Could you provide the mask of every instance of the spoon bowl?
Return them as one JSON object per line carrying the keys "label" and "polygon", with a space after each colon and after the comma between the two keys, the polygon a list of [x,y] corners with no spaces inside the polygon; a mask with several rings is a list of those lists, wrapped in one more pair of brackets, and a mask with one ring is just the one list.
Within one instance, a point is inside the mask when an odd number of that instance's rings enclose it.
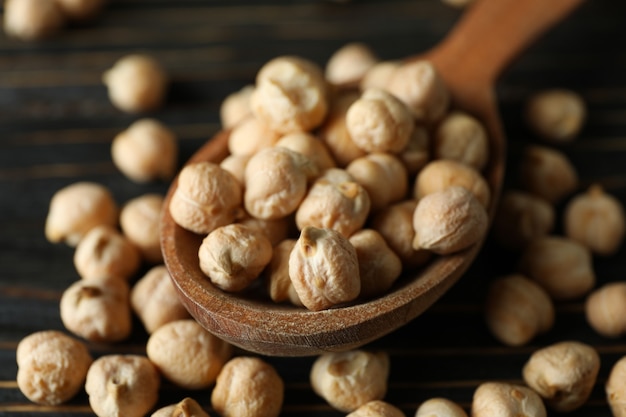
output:
{"label": "spoon bowl", "polygon": [[[420,269],[403,275],[385,295],[351,305],[316,311],[272,302],[247,295],[227,293],[212,285],[199,267],[198,250],[203,237],[179,227],[173,220],[167,208],[177,185],[175,178],[166,196],[161,222],[161,242],[164,260],[183,303],[190,313],[204,328],[233,345],[249,351],[271,356],[309,356],[331,351],[341,351],[360,347],[397,329],[420,315],[444,294],[466,271],[479,253],[482,242],[456,254],[435,257]],[[530,42],[576,7],[583,0],[478,0],[465,14],[443,42],[425,54],[407,59],[429,59],[435,66],[450,90],[454,107],[472,114],[485,124],[490,138],[490,162],[483,172],[493,194],[488,211],[493,218],[505,172],[505,140],[496,104],[494,84],[501,72]],[[228,131],[222,131],[200,148],[187,163],[206,161],[218,163],[228,155]]]}

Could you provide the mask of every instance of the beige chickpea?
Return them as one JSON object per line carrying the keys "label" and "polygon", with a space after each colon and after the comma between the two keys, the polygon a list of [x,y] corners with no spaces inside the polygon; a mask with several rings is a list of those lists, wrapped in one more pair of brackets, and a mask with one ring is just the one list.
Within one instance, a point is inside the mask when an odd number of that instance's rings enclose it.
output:
{"label": "beige chickpea", "polygon": [[230,359],[233,350],[231,345],[210,333],[202,327],[193,319],[186,319],[169,322],[160,327],[149,337],[146,347],[147,356],[165,378],[180,387],[193,390],[207,388],[213,384],[225,363]]}
{"label": "beige chickpea", "polygon": [[527,385],[540,395],[544,400],[549,408],[559,412],[569,412],[579,408],[587,401],[596,382],[600,367],[600,358],[598,353],[592,346],[576,341],[563,341],[545,347],[535,351],[524,365],[522,370],[523,378]]}
{"label": "beige chickpea", "polygon": [[32,41],[42,39],[55,34],[65,25],[66,18],[57,0],[5,0],[4,5],[4,31],[9,36],[24,41]]}
{"label": "beige chickpea", "polygon": [[111,150],[112,159],[117,168],[127,177],[136,183],[144,183],[157,180],[170,180],[176,171],[178,159],[178,141],[174,132],[158,120],[145,118],[133,122],[127,129],[115,136],[112,143]]}
{"label": "beige chickpea", "polygon": [[78,281],[71,285],[63,292],[60,302],[60,317],[66,329],[85,339],[96,342],[118,342],[130,336],[132,324],[131,310],[129,298],[129,285],[126,281],[119,278],[107,278],[96,281]]}
{"label": "beige chickpea", "polygon": [[622,282],[609,282],[596,289],[590,293],[585,302],[585,313],[586,319],[589,324],[596,332],[605,337],[614,338],[620,337],[626,333],[626,283]]}
{"label": "beige chickpea", "polygon": [[243,188],[245,181],[245,168],[248,162],[252,156],[252,154],[230,154],[220,162],[219,167],[227,171],[234,176]]}
{"label": "beige chickpea", "polygon": [[116,226],[118,219],[118,207],[111,193],[107,187],[93,182],[82,181],[68,185],[55,192],[51,199],[45,225],[45,236],[52,243],[64,242],[70,246],[75,247],[87,232],[96,226],[103,225]]}
{"label": "beige chickpea", "polygon": [[364,76],[378,61],[378,59],[370,47],[363,43],[359,42],[352,42],[344,45],[333,53],[326,64],[325,71],[325,78],[332,84],[341,87],[357,87]]}
{"label": "beige chickpea", "polygon": [[414,120],[409,108],[401,101],[393,95],[382,89],[368,89],[363,92],[359,98],[348,108],[346,115],[346,127],[354,143],[360,148],[367,152],[384,152],[399,153],[407,146],[414,127]]}
{"label": "beige chickpea", "polygon": [[310,310],[317,311],[329,308],[336,305],[354,300],[359,294],[361,286],[359,274],[359,267],[356,251],[348,239],[335,230],[310,227],[304,227],[290,255],[289,264],[289,274],[296,292],[303,305]]}
{"label": "beige chickpea", "polygon": [[604,191],[600,185],[594,184],[586,192],[575,196],[567,204],[563,213],[565,234],[570,238],[586,246],[595,254],[603,256],[613,255],[618,251],[622,244],[626,230],[626,220],[622,203],[612,195]]}
{"label": "beige chickpea", "polygon": [[442,190],[425,195],[418,203],[413,216],[413,226],[415,233],[413,248],[417,250],[422,249],[428,250],[441,255],[449,254],[463,250],[481,241],[486,234],[489,222],[487,212],[471,191],[461,186],[451,186]]}
{"label": "beige chickpea", "polygon": [[263,232],[245,225],[234,223],[215,229],[204,238],[198,251],[200,268],[215,286],[225,291],[235,292],[243,290],[259,277],[266,265],[270,262],[272,255],[272,244]]}
{"label": "beige chickpea", "polygon": [[311,133],[307,132],[294,132],[283,136],[276,142],[276,146],[286,147],[307,157],[316,165],[318,170],[320,173],[328,169],[336,167],[336,164],[325,144],[317,137]]}
{"label": "beige chickpea", "polygon": [[171,198],[168,209],[172,218],[179,226],[198,234],[207,234],[219,227],[231,223],[241,216],[242,194],[242,187],[235,177],[217,164],[210,162],[196,162],[185,166],[179,174],[177,187]]}
{"label": "beige chickpea", "polygon": [[466,113],[459,111],[453,111],[444,117],[436,129],[433,138],[434,158],[441,159],[453,159],[469,165],[480,171],[484,168],[489,159],[489,143],[487,133],[484,126],[478,119]]}
{"label": "beige chickpea", "polygon": [[108,0],[55,0],[61,8],[64,15],[68,17],[70,20],[81,21],[92,19],[99,14],[108,2]]}
{"label": "beige chickpea", "polygon": [[278,244],[289,237],[294,235],[296,231],[292,216],[284,217],[276,219],[261,219],[248,216],[237,222],[239,223],[260,231],[265,235],[273,246]]}
{"label": "beige chickpea", "polygon": [[447,111],[450,104],[450,95],[447,87],[432,63],[426,60],[419,60],[401,64],[393,73],[390,78],[387,85],[387,90],[404,102],[412,109],[414,116],[417,120],[428,124],[433,123],[441,119]]}
{"label": "beige chickpea", "polygon": [[386,292],[399,277],[402,271],[402,262],[399,258],[387,244],[383,237],[376,231],[372,229],[363,229],[350,236],[349,241],[355,248],[359,265],[359,274],[361,281],[361,286],[360,297],[369,298],[380,295]]}
{"label": "beige chickpea", "polygon": [[371,153],[353,161],[346,167],[346,171],[360,184],[364,187],[369,196],[370,202],[370,212],[377,212],[391,204],[396,203],[402,200],[407,196],[408,188],[408,175],[405,167],[400,158],[392,154],[386,153]]}
{"label": "beige chickpea", "polygon": [[135,245],[115,228],[105,225],[92,228],[77,245],[73,259],[75,267],[82,279],[89,280],[97,280],[103,278],[120,278],[128,280],[136,273],[141,265],[141,254]]}
{"label": "beige chickpea", "polygon": [[501,382],[484,382],[479,385],[474,393],[471,406],[471,417],[487,417],[491,416],[506,417],[516,417],[520,416],[531,417],[547,417],[547,412],[540,396],[530,388],[520,385]]}
{"label": "beige chickpea", "polygon": [[123,416],[128,417],[142,417],[148,413],[157,402],[160,383],[160,376],[154,365],[144,356],[135,355],[107,354],[94,361],[88,371],[85,384],[85,389],[89,397],[89,403],[94,413],[99,417]]}
{"label": "beige chickpea", "polygon": [[461,406],[455,402],[446,398],[436,397],[427,400],[420,404],[416,411],[415,417],[467,417],[467,414]]}
{"label": "beige chickpea", "polygon": [[605,387],[606,399],[614,417],[622,417],[626,416],[626,383],[626,355],[615,362],[612,366],[607,381],[606,379]]}
{"label": "beige chickpea", "polygon": [[586,108],[585,103],[581,96],[572,90],[562,89],[548,89],[536,93],[531,96],[526,104],[525,115],[529,126],[533,131],[546,140],[557,143],[568,142],[576,138],[583,126],[586,119]]}
{"label": "beige chickpea", "polygon": [[164,104],[169,84],[168,75],[157,60],[151,56],[142,54],[131,54],[122,57],[116,61],[112,67],[104,72],[102,80],[107,89],[109,98],[114,106],[123,112],[132,113],[139,113],[156,110]]}
{"label": "beige chickpea", "polygon": [[414,178],[423,167],[428,163],[431,158],[430,142],[431,142],[430,136],[428,130],[422,126],[415,126],[415,127],[407,145],[398,155],[400,159],[403,163],[410,178]]}
{"label": "beige chickpea", "polygon": [[284,382],[273,366],[260,358],[247,356],[240,356],[232,359],[225,364],[217,378],[215,386],[211,394],[211,402],[213,407],[220,415],[227,416],[252,417],[278,417],[281,411],[284,397]]}
{"label": "beige chickpea", "polygon": [[461,186],[472,192],[478,200],[484,207],[488,207],[491,199],[491,191],[485,178],[475,169],[458,161],[448,160],[433,160],[426,165],[418,174],[414,186],[414,197],[418,200],[430,193],[442,190],[451,186]]}
{"label": "beige chickpea", "polygon": [[230,94],[221,102],[220,109],[220,118],[222,129],[230,129],[237,125],[240,122],[252,115],[250,107],[250,98],[254,89],[254,85],[244,85],[241,89]]}
{"label": "beige chickpea", "polygon": [[271,130],[267,124],[258,118],[252,116],[246,118],[241,121],[231,129],[228,139],[228,149],[231,155],[247,155],[251,156],[263,148],[274,146],[280,137],[280,134]]}
{"label": "beige chickpea", "polygon": [[87,348],[84,343],[59,331],[49,330],[33,333],[23,338],[18,344],[16,350],[16,359],[18,367],[17,376],[17,384],[20,391],[32,402],[44,405],[56,405],[64,403],[73,398],[82,389],[88,369],[93,360]]}
{"label": "beige chickpea", "polygon": [[256,87],[250,98],[250,103],[253,114],[269,126],[271,130],[284,134],[296,131],[311,131],[322,123],[328,111],[328,87],[321,68],[315,63],[304,58],[293,56],[279,56],[264,64],[257,74],[256,81]]}
{"label": "beige chickpea", "polygon": [[163,407],[152,413],[150,417],[211,417],[200,405],[197,401],[189,397],[187,397],[176,404]]}
{"label": "beige chickpea", "polygon": [[534,240],[527,245],[520,258],[519,267],[520,271],[546,289],[550,296],[559,300],[568,300],[578,298],[586,294],[595,286],[596,278],[592,263],[592,256],[590,251],[582,245],[565,237],[555,236],[545,236]]}
{"label": "beige chickpea", "polygon": [[369,88],[374,88],[385,89],[397,68],[399,68],[401,63],[398,61],[379,61],[369,68],[361,80],[359,87],[363,91]]}
{"label": "beige chickpea", "polygon": [[325,400],[335,409],[346,412],[351,412],[371,401],[384,399],[387,389],[390,364],[388,354],[384,352],[373,352],[359,349],[340,352],[325,353],[319,356],[313,363],[310,374],[310,381],[314,392]]}
{"label": "beige chickpea", "polygon": [[317,167],[305,156],[286,148],[278,147],[273,147],[258,151],[248,162],[245,172],[245,190],[243,198],[245,209],[251,216],[262,219],[275,219],[287,216],[295,212],[307,192],[309,180],[318,175]]}
{"label": "beige chickpea", "polygon": [[315,181],[295,212],[295,221],[299,231],[308,226],[333,229],[347,237],[363,227],[370,212],[371,202],[369,195],[364,187],[355,181],[347,171],[337,168],[328,170]]}
{"label": "beige chickpea", "polygon": [[346,417],[406,417],[403,411],[395,406],[387,402],[380,400],[372,400],[362,405],[347,415]]}
{"label": "beige chickpea", "polygon": [[493,336],[501,342],[509,346],[521,346],[526,344],[538,335],[546,332],[553,327],[555,319],[555,312],[552,300],[547,292],[536,282],[520,274],[512,274],[496,278],[489,285],[485,303],[485,320],[488,328]]}
{"label": "beige chickpea", "polygon": [[125,203],[121,210],[119,219],[121,230],[128,240],[138,248],[144,260],[152,264],[157,264],[163,261],[160,244],[159,224],[164,200],[163,196],[153,193],[147,193],[131,199]]}
{"label": "beige chickpea", "polygon": [[521,250],[531,241],[542,236],[546,236],[553,230],[556,216],[555,209],[552,204],[540,197],[524,191],[511,189],[504,191],[495,214],[492,228],[493,236],[498,242],[511,249]]}
{"label": "beige chickpea", "polygon": [[288,301],[295,306],[303,306],[294,287],[289,274],[289,259],[292,251],[296,244],[296,239],[287,239],[274,246],[271,260],[265,271],[268,291],[271,300],[278,303]]}
{"label": "beige chickpea", "polygon": [[545,199],[553,204],[557,204],[565,197],[575,191],[579,184],[578,175],[574,166],[566,155],[559,150],[537,145],[529,145],[523,152],[519,165],[519,177],[522,188]]}
{"label": "beige chickpea", "polygon": [[130,298],[131,306],[147,332],[151,334],[163,325],[172,321],[180,320],[189,318],[189,313],[181,302],[175,287],[168,271],[164,265],[156,265],[149,269],[134,285],[131,289]]}

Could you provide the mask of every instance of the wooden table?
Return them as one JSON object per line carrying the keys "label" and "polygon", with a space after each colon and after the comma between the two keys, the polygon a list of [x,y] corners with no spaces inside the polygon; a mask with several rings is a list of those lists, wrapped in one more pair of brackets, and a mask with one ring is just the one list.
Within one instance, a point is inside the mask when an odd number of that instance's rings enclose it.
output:
{"label": "wooden table", "polygon": [[[280,54],[298,54],[324,64],[333,51],[350,41],[364,41],[383,59],[395,59],[427,49],[441,39],[462,13],[436,0],[286,1],[116,0],[93,24],[71,27],[46,42],[24,43],[0,35],[0,290],[0,416],[92,416],[84,392],[65,405],[56,408],[33,405],[16,388],[15,348],[22,337],[43,329],[63,329],[58,310],[60,295],[78,276],[72,264],[72,248],[47,242],[43,233],[49,200],[55,191],[78,180],[90,180],[109,186],[119,204],[147,192],[165,192],[167,184],[136,185],[123,177],[111,163],[110,144],[113,136],[138,117],[119,113],[109,102],[100,76],[118,57],[131,52],[149,52],[163,63],[174,80],[165,108],[150,115],[169,125],[180,136],[181,164],[219,128],[218,108],[223,97],[250,82],[261,64]],[[604,397],[604,384],[612,364],[626,352],[624,338],[611,340],[597,336],[585,322],[582,300],[558,303],[554,329],[520,348],[509,348],[494,340],[484,325],[482,306],[486,286],[491,279],[515,269],[515,258],[489,241],[475,266],[433,308],[402,329],[372,344],[368,349],[386,349],[391,357],[391,372],[386,399],[412,416],[422,400],[443,395],[469,409],[474,389],[483,381],[498,380],[521,383],[521,367],[535,349],[557,341],[575,339],[594,345],[603,358],[600,374],[589,403],[571,416],[611,416]],[[626,3],[612,0],[590,1],[521,56],[498,83],[498,93],[506,132],[510,142],[508,183],[514,183],[516,158],[525,144],[539,141],[528,129],[522,117],[523,102],[536,89],[564,86],[580,92],[588,104],[589,118],[579,139],[560,148],[574,161],[581,178],[581,189],[595,181],[626,202],[626,53],[622,43],[626,38]],[[285,416],[341,416],[312,392],[307,378],[313,358],[269,358],[286,381]],[[614,257],[594,259],[599,284],[626,278],[623,250]],[[146,334],[137,329],[129,341],[114,345],[89,345],[95,357],[110,352],[145,353]],[[164,382],[159,405],[176,402],[189,394],[209,409],[210,390],[188,393]]]}

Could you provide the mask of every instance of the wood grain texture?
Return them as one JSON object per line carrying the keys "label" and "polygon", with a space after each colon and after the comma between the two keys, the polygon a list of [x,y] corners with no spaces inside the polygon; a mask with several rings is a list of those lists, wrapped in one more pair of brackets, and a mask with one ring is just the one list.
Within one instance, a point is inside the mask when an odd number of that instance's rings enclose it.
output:
{"label": "wood grain texture", "polygon": [[[136,118],[114,110],[100,81],[101,73],[125,52],[147,51],[165,63],[174,81],[165,108],[150,115],[169,124],[180,137],[182,165],[219,127],[218,104],[229,93],[252,81],[259,65],[279,54],[300,54],[323,64],[334,51],[350,40],[366,41],[382,59],[395,59],[424,51],[439,42],[460,16],[460,12],[434,0],[356,0],[343,4],[328,1],[184,0],[114,0],[94,24],[69,28],[50,40],[27,44],[0,36],[0,285],[0,416],[92,416],[84,392],[59,409],[32,405],[16,388],[15,348],[22,337],[37,330],[64,329],[57,312],[61,292],[78,278],[71,261],[72,249],[45,241],[43,227],[50,197],[58,189],[77,180],[93,180],[109,186],[120,204],[148,191],[165,193],[168,184],[136,185],[123,178],[111,163],[108,145],[113,136]],[[558,304],[555,328],[521,348],[506,348],[492,338],[484,325],[481,307],[488,281],[515,268],[516,256],[488,241],[478,261],[449,293],[410,324],[367,347],[389,351],[392,366],[387,399],[412,416],[421,401],[434,396],[447,396],[468,409],[475,386],[486,380],[521,381],[521,366],[536,348],[561,340],[578,339],[597,347],[603,363],[589,403],[569,415],[573,417],[610,417],[602,388],[612,364],[626,353],[626,339],[605,339],[595,334],[584,320],[582,299]],[[516,185],[515,165],[526,143],[543,143],[528,130],[521,113],[526,98],[537,89],[559,86],[580,91],[588,104],[589,118],[577,141],[560,147],[578,167],[582,187],[597,181],[626,203],[626,52],[619,42],[626,38],[626,4],[612,0],[587,1],[569,20],[540,39],[509,68],[498,81],[496,91],[509,151],[506,184]],[[313,358],[271,359],[287,383],[283,416],[342,416],[313,393],[307,378]],[[599,285],[626,277],[623,248],[615,257],[593,259]],[[121,351],[144,352],[146,336],[138,323],[131,339],[115,346],[89,345],[95,356]],[[164,382],[160,405],[176,402],[188,393]],[[209,389],[192,394],[209,409]]]}

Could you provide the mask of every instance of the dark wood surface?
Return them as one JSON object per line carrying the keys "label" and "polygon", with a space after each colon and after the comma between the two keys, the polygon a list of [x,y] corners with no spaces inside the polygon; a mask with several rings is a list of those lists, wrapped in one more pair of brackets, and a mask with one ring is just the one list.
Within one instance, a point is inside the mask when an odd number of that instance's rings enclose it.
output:
{"label": "dark wood surface", "polygon": [[[113,136],[137,118],[114,110],[108,99],[100,75],[118,58],[129,52],[146,51],[161,60],[174,80],[165,108],[150,115],[168,124],[180,136],[181,164],[219,128],[218,109],[222,98],[251,81],[261,64],[280,54],[298,54],[324,64],[333,51],[350,41],[366,41],[382,59],[395,59],[421,52],[440,41],[462,13],[436,0],[354,0],[345,4],[327,1],[287,1],[114,0],[98,20],[89,25],[70,27],[48,41],[24,43],[0,35],[0,292],[0,416],[91,416],[84,392],[67,404],[56,408],[33,405],[21,394],[16,385],[15,347],[21,338],[40,329],[63,329],[58,310],[60,295],[78,276],[72,264],[73,249],[47,242],[43,233],[49,200],[57,189],[79,180],[91,180],[109,186],[119,204],[147,192],[166,192],[167,184],[136,185],[123,177],[111,163],[110,144]],[[595,334],[584,320],[583,299],[558,303],[554,329],[521,348],[507,348],[492,338],[483,321],[482,304],[488,280],[515,269],[516,255],[500,249],[490,239],[477,262],[459,283],[428,311],[407,326],[367,347],[388,350],[392,362],[387,398],[411,417],[422,400],[443,395],[469,409],[474,388],[483,381],[498,380],[521,383],[521,367],[535,349],[553,342],[576,339],[593,345],[602,356],[601,372],[589,402],[571,416],[611,416],[604,395],[604,384],[612,364],[626,352],[625,339],[606,339]],[[560,147],[573,161],[581,177],[581,189],[596,181],[626,203],[626,50],[622,47],[626,37],[626,3],[613,0],[587,1],[570,19],[548,33],[516,60],[497,84],[498,96],[509,146],[508,186],[515,185],[515,162],[524,144],[541,142],[528,130],[521,115],[524,101],[534,90],[550,87],[567,87],[580,92],[588,104],[589,118],[577,141]],[[308,376],[313,357],[297,358],[269,358],[286,381],[285,416],[341,416],[311,391]],[[623,249],[616,256],[593,260],[599,284],[626,278]],[[130,340],[114,345],[88,344],[95,356],[111,352],[145,353],[146,334],[138,326]],[[210,409],[210,390],[187,392],[164,382],[159,406],[177,401],[189,394]]]}

